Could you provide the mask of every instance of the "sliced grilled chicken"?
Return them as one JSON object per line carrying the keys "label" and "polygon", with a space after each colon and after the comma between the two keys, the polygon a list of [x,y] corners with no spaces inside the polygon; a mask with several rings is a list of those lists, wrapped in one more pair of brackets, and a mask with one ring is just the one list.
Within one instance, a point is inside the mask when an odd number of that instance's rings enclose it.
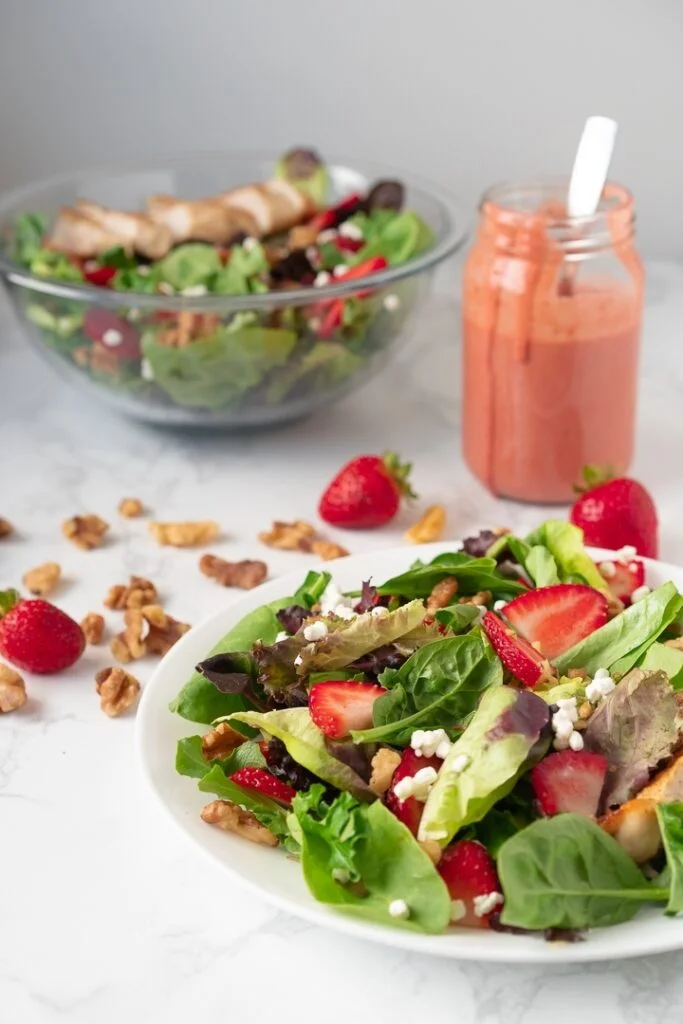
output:
{"label": "sliced grilled chicken", "polygon": [[626,852],[638,863],[643,863],[653,858],[657,853],[661,845],[661,839],[655,811],[657,804],[683,800],[683,753],[679,753],[669,766],[656,775],[649,784],[640,791],[636,797],[628,801],[616,810],[609,812],[598,820],[601,827],[615,838]]}
{"label": "sliced grilled chicken", "polygon": [[73,207],[64,207],[59,211],[51,231],[45,242],[48,247],[83,258],[93,257],[115,246],[120,244],[119,237],[81,211]]}
{"label": "sliced grilled chicken", "polygon": [[249,233],[257,237],[262,237],[286,230],[300,223],[315,213],[316,209],[311,200],[289,183],[278,179],[273,179],[264,183],[240,187],[221,194],[217,197],[229,210],[246,215],[250,219],[252,227]]}
{"label": "sliced grilled chicken", "polygon": [[221,245],[226,243],[239,232],[253,233],[254,225],[251,218],[231,209],[219,199],[180,200],[168,195],[156,195],[149,198],[147,205],[149,216],[156,223],[165,225],[171,232],[174,242],[197,241]]}
{"label": "sliced grilled chicken", "polygon": [[171,231],[166,225],[157,223],[146,214],[114,210],[84,199],[78,199],[74,208],[93,221],[118,240],[114,244],[120,245],[129,250],[133,250],[151,260],[159,259],[168,253],[173,243]]}

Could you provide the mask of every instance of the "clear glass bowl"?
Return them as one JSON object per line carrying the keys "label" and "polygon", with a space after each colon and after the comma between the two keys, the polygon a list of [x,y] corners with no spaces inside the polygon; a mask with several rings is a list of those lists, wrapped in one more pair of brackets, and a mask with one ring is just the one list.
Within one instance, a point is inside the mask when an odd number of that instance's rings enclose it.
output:
{"label": "clear glass bowl", "polygon": [[[167,296],[117,292],[106,288],[37,277],[8,258],[12,226],[18,213],[33,210],[52,215],[81,196],[118,209],[143,209],[149,194],[166,193],[189,198],[208,196],[241,184],[265,180],[271,176],[277,156],[214,154],[177,157],[146,166],[80,171],[20,188],[0,197],[0,271],[19,318],[32,345],[62,376],[128,415],[159,424],[243,427],[273,424],[306,415],[342,397],[378,371],[407,336],[429,291],[435,267],[462,246],[466,237],[465,218],[453,200],[437,187],[383,165],[331,163],[332,200],[361,191],[378,178],[399,178],[406,187],[405,208],[415,210],[433,230],[436,243],[413,261],[373,274],[361,288],[358,281],[252,295]],[[160,321],[181,329],[198,313],[213,318],[210,324],[232,326],[219,342],[193,342],[185,347],[167,348],[153,360],[146,358]],[[324,341],[312,333],[302,310],[314,304],[324,314],[326,301],[361,297],[364,315],[351,333],[342,325],[330,339]],[[83,328],[85,320],[109,323],[126,334],[119,353],[94,343]]]}

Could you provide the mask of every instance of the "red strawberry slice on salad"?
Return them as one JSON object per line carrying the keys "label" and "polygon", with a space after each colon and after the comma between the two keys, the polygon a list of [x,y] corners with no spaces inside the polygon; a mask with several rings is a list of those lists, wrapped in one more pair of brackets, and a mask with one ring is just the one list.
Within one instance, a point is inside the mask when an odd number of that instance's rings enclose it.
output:
{"label": "red strawberry slice on salad", "polygon": [[603,755],[586,751],[565,750],[551,754],[533,767],[529,776],[541,812],[547,816],[563,813],[575,813],[591,819],[596,817],[608,767],[608,761]]}
{"label": "red strawberry slice on salad", "polygon": [[421,769],[431,768],[438,772],[443,762],[440,758],[419,756],[410,746],[402,751],[401,760],[393,775],[391,784],[385,798],[387,808],[416,836],[424,808],[424,802],[419,800],[414,795],[402,800],[396,795],[394,788],[402,779],[415,776]]}
{"label": "red strawberry slice on salad", "polygon": [[554,672],[547,659],[526,640],[518,634],[494,613],[489,611],[483,616],[482,625],[490,642],[504,666],[515,678],[529,688],[533,688],[543,681],[551,684],[555,677]]}
{"label": "red strawberry slice on salad", "polygon": [[85,334],[94,341],[123,359],[135,360],[140,358],[141,354],[139,337],[137,332],[128,321],[123,319],[110,310],[93,307],[89,307],[85,314],[83,329]]}
{"label": "red strawberry slice on salad", "polygon": [[500,912],[503,902],[500,885],[493,860],[484,846],[475,840],[462,840],[446,848],[437,866],[438,871],[446,884],[453,903],[452,923],[477,928],[488,928],[491,915]]}
{"label": "red strawberry slice on salad", "polygon": [[623,546],[633,546],[642,557],[658,558],[658,516],[652,497],[642,484],[628,477],[612,478],[609,471],[602,471],[593,467],[585,467],[584,472],[584,484],[578,489],[582,492],[571,509],[570,521],[582,529],[585,544],[619,551]]}
{"label": "red strawberry slice on salad", "polygon": [[318,510],[321,518],[332,525],[353,529],[362,529],[378,527],[386,524],[395,517],[402,497],[415,498],[408,481],[411,464],[402,464],[397,453],[387,452],[382,455],[361,455],[353,459],[340,470],[326,488],[320,500]]}
{"label": "red strawberry slice on salad", "polygon": [[579,584],[560,584],[532,590],[515,598],[505,605],[504,616],[521,636],[538,649],[542,656],[551,659],[558,656],[606,623],[608,616],[608,602],[602,593],[591,587]]}
{"label": "red strawberry slice on salad", "polygon": [[354,730],[368,729],[373,725],[372,711],[374,702],[388,690],[376,684],[354,682],[343,680],[331,680],[317,683],[312,687],[309,697],[309,709],[312,721],[327,737],[336,740],[345,738]]}
{"label": "red strawberry slice on salad", "polygon": [[247,766],[230,775],[230,780],[243,788],[271,798],[286,805],[290,805],[296,793],[295,789],[273,775],[265,769],[258,767],[251,767]]}
{"label": "red strawberry slice on salad", "polygon": [[110,266],[100,266],[96,265],[89,267],[87,261],[83,268],[83,274],[86,281],[91,284],[101,287],[106,287],[117,273],[117,268]]}
{"label": "red strawberry slice on salad", "polygon": [[608,560],[598,563],[598,569],[607,583],[612,594],[626,606],[630,605],[633,593],[645,584],[645,567],[642,561],[634,558],[627,562],[618,560]]}

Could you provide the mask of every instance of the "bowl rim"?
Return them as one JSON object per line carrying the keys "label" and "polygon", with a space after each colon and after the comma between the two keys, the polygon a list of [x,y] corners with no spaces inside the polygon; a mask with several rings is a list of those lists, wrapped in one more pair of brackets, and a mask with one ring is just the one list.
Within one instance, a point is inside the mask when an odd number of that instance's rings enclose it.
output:
{"label": "bowl rim", "polygon": [[[85,283],[73,283],[36,275],[7,257],[0,248],[0,271],[7,282],[45,295],[109,307],[126,306],[149,310],[179,311],[184,310],[210,311],[224,313],[242,310],[266,310],[317,302],[323,299],[343,298],[358,292],[360,279],[347,282],[343,280],[320,287],[310,286],[283,291],[241,295],[206,295],[201,297],[116,291]],[[440,186],[426,178],[372,161],[342,159],[332,155],[326,162],[327,166],[341,171],[380,177],[394,176],[439,205],[446,221],[445,229],[435,245],[414,259],[371,275],[373,287],[380,288],[432,269],[459,250],[466,243],[470,229],[470,220],[461,202]],[[274,166],[279,156],[263,151],[232,151],[210,150],[158,156],[142,162],[133,161],[88,167],[39,179],[0,194],[0,218],[5,217],[23,198],[27,200],[36,190],[67,183],[83,175],[140,173],[157,169],[166,162],[176,167],[208,160],[238,161],[259,160],[270,162]]]}

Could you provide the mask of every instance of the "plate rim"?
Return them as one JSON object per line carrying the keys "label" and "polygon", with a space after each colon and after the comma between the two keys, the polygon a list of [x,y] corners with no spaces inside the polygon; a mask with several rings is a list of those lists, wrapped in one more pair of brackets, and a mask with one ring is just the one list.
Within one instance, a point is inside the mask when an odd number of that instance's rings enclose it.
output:
{"label": "plate rim", "polygon": [[[306,572],[325,569],[333,573],[340,565],[353,571],[355,565],[366,566],[378,557],[387,560],[424,556],[432,557],[460,542],[452,540],[434,542],[409,548],[405,545],[376,549],[279,575],[248,592],[235,595],[214,612],[192,627],[159,662],[143,690],[135,722],[135,753],[146,790],[189,844],[244,887],[279,909],[310,922],[343,934],[388,946],[442,958],[468,961],[529,964],[560,964],[593,962],[650,955],[683,949],[683,920],[661,917],[661,936],[650,937],[644,945],[635,930],[633,936],[620,934],[617,942],[609,938],[615,929],[596,929],[587,941],[573,944],[544,942],[536,938],[485,932],[452,931],[444,935],[427,935],[359,920],[319,903],[305,904],[292,897],[264,888],[207,846],[188,829],[165,797],[155,778],[148,754],[147,739],[156,692],[190,645],[196,642],[198,633],[215,635],[207,642],[211,647],[230,626],[224,620],[232,616],[235,622],[254,608],[283,595],[289,581],[297,587]],[[657,559],[642,558],[646,565],[675,578],[683,575],[683,568]],[[588,552],[597,560],[613,559],[618,553],[607,549],[587,547]],[[678,934],[665,934],[670,927],[677,927]],[[616,928],[630,928],[632,921]]]}

